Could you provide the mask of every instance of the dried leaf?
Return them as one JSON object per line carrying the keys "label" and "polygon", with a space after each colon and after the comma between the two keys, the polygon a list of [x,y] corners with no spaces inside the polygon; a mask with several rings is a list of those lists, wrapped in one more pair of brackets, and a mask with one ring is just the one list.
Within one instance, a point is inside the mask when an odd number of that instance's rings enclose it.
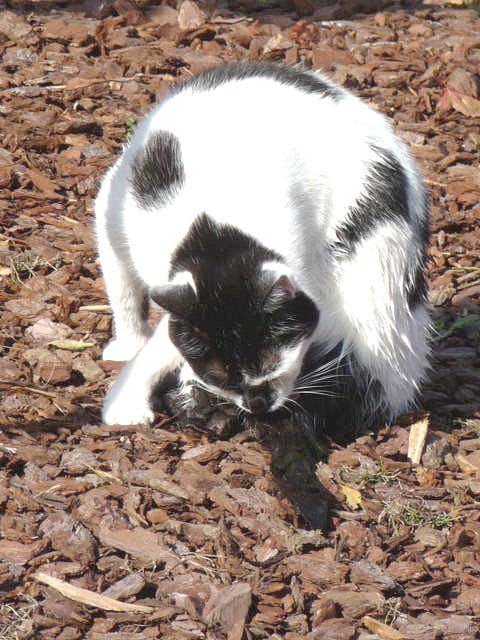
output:
{"label": "dried leaf", "polygon": [[445,89],[439,102],[436,108],[440,111],[445,111],[452,108],[466,116],[475,117],[480,116],[480,100],[464,94],[454,89]]}
{"label": "dried leaf", "polygon": [[30,338],[32,342],[39,343],[46,343],[58,340],[59,341],[67,339],[72,333],[72,329],[63,323],[54,322],[48,318],[41,318],[31,326],[27,328],[25,334]]}
{"label": "dried leaf", "polygon": [[353,510],[357,509],[357,507],[361,505],[362,500],[362,496],[360,492],[356,489],[348,485],[344,484],[339,485],[341,492],[346,496],[346,502],[349,508]]}
{"label": "dried leaf", "polygon": [[57,349],[71,351],[75,352],[82,351],[86,349],[94,346],[94,343],[91,343],[77,340],[69,339],[63,340],[55,340],[48,343],[50,347],[51,346]]}

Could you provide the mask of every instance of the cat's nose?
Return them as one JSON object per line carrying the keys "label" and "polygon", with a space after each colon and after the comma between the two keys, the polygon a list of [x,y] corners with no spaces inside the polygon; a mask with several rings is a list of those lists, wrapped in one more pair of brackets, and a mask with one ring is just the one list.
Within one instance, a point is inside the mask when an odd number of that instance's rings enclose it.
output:
{"label": "cat's nose", "polygon": [[266,413],[268,408],[269,404],[265,398],[261,396],[256,396],[247,400],[247,405],[250,410],[255,414],[261,414]]}
{"label": "cat's nose", "polygon": [[258,387],[250,390],[245,394],[244,399],[247,408],[254,414],[260,415],[268,412],[272,403],[272,394],[270,390],[271,389]]}

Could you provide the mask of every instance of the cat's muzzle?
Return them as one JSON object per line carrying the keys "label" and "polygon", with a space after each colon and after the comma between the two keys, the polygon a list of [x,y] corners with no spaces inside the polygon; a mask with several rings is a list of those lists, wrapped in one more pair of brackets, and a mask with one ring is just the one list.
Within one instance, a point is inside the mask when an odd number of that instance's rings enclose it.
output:
{"label": "cat's muzzle", "polygon": [[250,412],[256,415],[262,415],[271,411],[277,396],[276,392],[267,384],[266,384],[251,388],[243,395],[243,400],[246,407]]}

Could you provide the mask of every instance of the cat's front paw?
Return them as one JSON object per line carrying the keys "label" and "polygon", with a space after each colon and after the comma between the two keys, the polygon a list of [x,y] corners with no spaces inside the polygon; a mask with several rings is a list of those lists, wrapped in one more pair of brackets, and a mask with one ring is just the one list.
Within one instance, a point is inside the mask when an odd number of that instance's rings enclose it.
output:
{"label": "cat's front paw", "polygon": [[102,413],[103,422],[108,425],[114,425],[151,424],[154,419],[154,414],[149,405],[145,403],[134,403],[117,402],[104,406]]}
{"label": "cat's front paw", "polygon": [[131,394],[124,393],[117,383],[110,389],[105,398],[102,413],[102,419],[105,424],[110,425],[118,424],[120,425],[143,424],[149,424],[153,422],[154,418],[154,413],[150,406],[149,402],[140,395],[133,399]]}
{"label": "cat's front paw", "polygon": [[110,342],[105,348],[102,355],[103,360],[118,361],[130,361],[146,343],[148,339],[148,336],[138,336],[140,337],[129,340],[115,339]]}

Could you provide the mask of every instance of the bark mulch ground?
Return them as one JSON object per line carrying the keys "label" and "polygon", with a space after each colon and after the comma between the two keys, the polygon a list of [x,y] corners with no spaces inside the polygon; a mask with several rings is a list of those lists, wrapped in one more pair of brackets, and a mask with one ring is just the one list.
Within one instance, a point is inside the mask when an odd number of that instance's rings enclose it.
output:
{"label": "bark mulch ground", "polygon": [[[328,640],[473,639],[480,633],[480,359],[480,171],[480,20],[477,6],[448,8],[426,2],[399,8],[384,2],[329,2],[131,3],[127,0],[57,4],[11,1],[0,5],[0,573],[0,639],[110,640],[255,638]],[[222,61],[248,58],[282,60],[324,70],[389,116],[419,162],[433,198],[428,270],[435,331],[431,381],[425,391],[421,410],[374,434],[365,434],[344,447],[333,443],[316,468],[305,462],[305,481],[298,460],[303,441],[287,431],[281,444],[254,430],[223,438],[197,428],[180,427],[172,417],[160,414],[153,427],[104,427],[99,417],[102,397],[120,367],[101,361],[101,349],[110,338],[111,322],[92,234],[92,201],[102,175],[120,151],[139,118],[179,80]],[[310,484],[332,499],[331,527],[323,531],[312,526]],[[407,455],[409,445],[420,442],[418,464]],[[228,131],[210,132],[228,144]]]}

